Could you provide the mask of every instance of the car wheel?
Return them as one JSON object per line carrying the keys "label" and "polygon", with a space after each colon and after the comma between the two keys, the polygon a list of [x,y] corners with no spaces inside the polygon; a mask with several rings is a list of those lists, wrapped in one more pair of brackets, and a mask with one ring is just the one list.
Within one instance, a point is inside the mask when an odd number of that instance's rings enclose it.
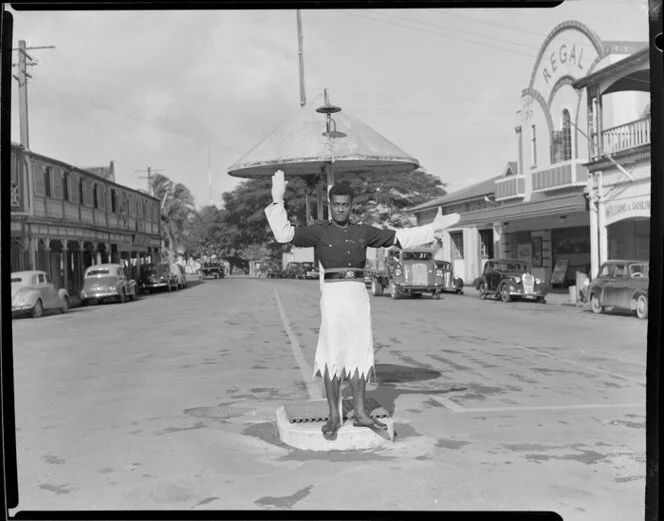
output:
{"label": "car wheel", "polygon": [[546,301],[545,297],[539,297],[538,299],[537,297],[537,302],[543,304],[547,303],[546,302]]}
{"label": "car wheel", "polygon": [[89,300],[87,299],[82,299],[81,302],[83,306],[88,306],[89,302]]}
{"label": "car wheel", "polygon": [[506,303],[510,302],[511,301],[511,297],[508,290],[507,286],[503,286],[501,289],[500,294],[501,300]]}
{"label": "car wheel", "polygon": [[604,312],[604,307],[600,305],[600,301],[598,296],[596,294],[592,294],[590,299],[592,312],[596,314],[600,314]]}
{"label": "car wheel", "polygon": [[37,300],[34,307],[33,308],[32,313],[32,317],[35,318],[40,318],[43,314],[43,307],[42,302],[41,300]]}
{"label": "car wheel", "polygon": [[69,301],[68,297],[64,297],[62,301],[61,311],[62,313],[66,313],[69,309]]}
{"label": "car wheel", "polygon": [[420,298],[422,295],[422,293],[411,293],[412,298]]}
{"label": "car wheel", "polygon": [[371,284],[372,294],[375,296],[381,296],[383,293],[383,286],[376,280],[372,280]]}
{"label": "car wheel", "polygon": [[483,281],[482,284],[481,282],[478,289],[479,293],[479,297],[481,300],[485,300],[487,298],[487,294],[486,285]]}
{"label": "car wheel", "polygon": [[644,295],[640,295],[636,301],[636,316],[640,319],[648,319],[648,298]]}

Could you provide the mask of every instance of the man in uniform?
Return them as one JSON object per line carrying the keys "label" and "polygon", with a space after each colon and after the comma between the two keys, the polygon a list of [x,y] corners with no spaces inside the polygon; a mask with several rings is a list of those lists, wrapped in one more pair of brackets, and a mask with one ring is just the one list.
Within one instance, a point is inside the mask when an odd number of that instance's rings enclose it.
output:
{"label": "man in uniform", "polygon": [[368,428],[384,436],[388,426],[370,416],[365,409],[365,390],[370,371],[375,372],[370,300],[364,281],[364,271],[367,247],[379,248],[394,246],[408,248],[432,242],[436,235],[459,221],[459,214],[442,215],[440,208],[433,223],[418,227],[396,230],[383,230],[373,226],[350,224],[350,217],[354,195],[350,185],[342,183],[335,183],[329,191],[331,222],[294,228],[288,219],[283,200],[287,183],[281,170],[272,176],[272,204],[264,210],[276,241],[302,247],[314,247],[324,271],[321,287],[321,323],[315,357],[313,373],[323,375],[329,410],[328,421],[321,427],[324,438],[334,440],[343,421],[340,405],[340,388],[342,379],[348,379],[353,397],[353,426]]}

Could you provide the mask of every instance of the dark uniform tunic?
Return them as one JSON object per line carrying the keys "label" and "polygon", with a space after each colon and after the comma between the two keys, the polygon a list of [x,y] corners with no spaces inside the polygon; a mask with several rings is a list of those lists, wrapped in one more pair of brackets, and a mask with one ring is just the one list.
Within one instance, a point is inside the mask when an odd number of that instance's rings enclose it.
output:
{"label": "dark uniform tunic", "polygon": [[360,224],[349,224],[345,229],[331,222],[327,222],[303,227],[295,227],[292,244],[299,247],[314,247],[319,260],[325,269],[342,268],[351,268],[364,269],[366,261],[366,247],[378,248],[392,246],[396,243],[394,230],[382,230],[372,226]]}

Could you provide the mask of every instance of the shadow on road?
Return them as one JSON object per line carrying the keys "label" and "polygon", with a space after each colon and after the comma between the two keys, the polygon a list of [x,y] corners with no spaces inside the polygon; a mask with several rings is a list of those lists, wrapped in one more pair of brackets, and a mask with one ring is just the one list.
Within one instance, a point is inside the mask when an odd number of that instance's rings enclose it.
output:
{"label": "shadow on road", "polygon": [[[451,387],[440,389],[433,389],[427,386],[420,389],[414,389],[409,385],[407,389],[401,385],[436,379],[442,376],[440,372],[430,368],[407,366],[392,364],[375,364],[377,389],[367,392],[367,399],[375,400],[392,416],[394,415],[396,398],[404,394],[438,395],[467,390],[467,387]],[[350,387],[345,385],[342,393],[344,398],[352,398]]]}

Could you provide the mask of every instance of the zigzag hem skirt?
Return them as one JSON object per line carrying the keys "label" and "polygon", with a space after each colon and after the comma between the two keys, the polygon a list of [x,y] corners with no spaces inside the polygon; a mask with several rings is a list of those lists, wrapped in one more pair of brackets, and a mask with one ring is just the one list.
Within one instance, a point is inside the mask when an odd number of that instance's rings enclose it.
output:
{"label": "zigzag hem skirt", "polygon": [[321,323],[317,345],[313,370],[313,378],[318,374],[324,378],[326,368],[330,377],[349,378],[358,372],[359,376],[368,380],[371,373],[375,376],[370,297],[364,284],[357,281],[321,282]]}

